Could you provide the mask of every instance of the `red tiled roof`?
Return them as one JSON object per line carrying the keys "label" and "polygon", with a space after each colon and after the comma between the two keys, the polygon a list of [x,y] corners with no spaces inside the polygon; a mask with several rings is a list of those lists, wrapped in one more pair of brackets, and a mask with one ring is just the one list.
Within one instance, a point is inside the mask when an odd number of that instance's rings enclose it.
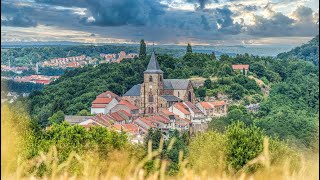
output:
{"label": "red tiled roof", "polygon": [[112,98],[97,98],[91,103],[94,104],[109,104],[112,100]]}
{"label": "red tiled roof", "polygon": [[209,102],[200,102],[201,106],[205,109],[213,109],[214,107],[213,108]]}
{"label": "red tiled roof", "polygon": [[118,112],[114,112],[114,113],[109,114],[113,119],[117,121],[121,121],[125,120]]}
{"label": "red tiled roof", "polygon": [[193,112],[197,113],[201,113],[201,111],[197,108],[199,107],[197,107],[189,101],[184,102],[186,103],[186,104]]}
{"label": "red tiled roof", "polygon": [[122,128],[123,126],[126,132],[134,133],[138,133],[139,132],[139,128],[135,125],[133,124],[122,124]]}
{"label": "red tiled roof", "polygon": [[106,106],[106,104],[92,104],[91,108],[105,108]]}
{"label": "red tiled roof", "polygon": [[153,119],[152,120],[164,123],[168,124],[168,123],[171,121],[163,116],[153,116],[149,118]]}
{"label": "red tiled roof", "polygon": [[249,69],[249,65],[244,65],[241,64],[237,65],[232,65],[233,70],[234,69],[241,70],[245,69],[248,70]]}
{"label": "red tiled roof", "polygon": [[150,122],[151,121],[146,118],[137,118],[149,126],[153,128],[156,126]]}
{"label": "red tiled roof", "polygon": [[112,117],[111,119],[109,116],[102,114],[98,114],[92,119],[98,122],[103,124],[108,127],[112,125],[113,123]]}
{"label": "red tiled roof", "polygon": [[182,118],[178,118],[177,120],[176,118],[175,124],[178,125],[182,126],[186,126],[191,123],[191,121],[187,119]]}
{"label": "red tiled roof", "polygon": [[44,84],[48,84],[52,81],[48,80],[35,80],[35,83]]}
{"label": "red tiled roof", "polygon": [[120,105],[124,105],[128,107],[132,110],[136,110],[139,109],[139,108],[129,102],[130,101],[125,100],[121,100],[118,104]]}
{"label": "red tiled roof", "polygon": [[120,97],[118,95],[110,91],[107,91],[97,96],[97,98],[111,98]]}
{"label": "red tiled roof", "polygon": [[190,112],[184,108],[187,107],[182,103],[176,103],[175,106],[178,110],[185,114],[190,114]]}
{"label": "red tiled roof", "polygon": [[167,115],[173,115],[175,114],[166,109],[163,109],[162,112],[163,113]]}
{"label": "red tiled roof", "polygon": [[124,114],[125,115],[129,117],[132,117],[132,115],[126,111],[124,110],[120,110],[119,112]]}
{"label": "red tiled roof", "polygon": [[214,101],[209,103],[213,104],[211,105],[218,106],[222,106],[226,104],[224,101]]}

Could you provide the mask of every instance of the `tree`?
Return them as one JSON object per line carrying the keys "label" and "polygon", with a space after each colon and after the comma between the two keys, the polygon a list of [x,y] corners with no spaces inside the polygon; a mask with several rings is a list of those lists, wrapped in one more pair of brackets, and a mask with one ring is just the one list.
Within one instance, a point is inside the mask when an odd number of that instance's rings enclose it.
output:
{"label": "tree", "polygon": [[90,116],[91,114],[88,110],[84,109],[80,111],[77,115],[82,116]]}
{"label": "tree", "polygon": [[50,124],[53,124],[58,123],[56,124],[63,122],[64,118],[64,112],[60,110],[61,111],[58,111],[55,113],[49,118],[48,119]]}
{"label": "tree", "polygon": [[140,46],[139,57],[143,59],[146,57],[146,45],[143,39],[140,41]]}
{"label": "tree", "polygon": [[216,60],[216,57],[214,52],[213,50],[210,56],[211,61],[212,60]]}
{"label": "tree", "polygon": [[188,43],[187,47],[187,51],[185,52],[189,53],[192,53],[192,48],[190,43]]}
{"label": "tree", "polygon": [[204,83],[204,87],[208,88],[206,89],[211,89],[212,87],[212,82],[209,78],[205,80]]}
{"label": "tree", "polygon": [[239,170],[251,160],[256,157],[261,153],[263,149],[263,145],[264,131],[257,127],[253,125],[248,127],[242,122],[237,122],[228,126],[226,133],[227,152],[226,153],[227,157],[227,161],[229,165],[236,170]]}

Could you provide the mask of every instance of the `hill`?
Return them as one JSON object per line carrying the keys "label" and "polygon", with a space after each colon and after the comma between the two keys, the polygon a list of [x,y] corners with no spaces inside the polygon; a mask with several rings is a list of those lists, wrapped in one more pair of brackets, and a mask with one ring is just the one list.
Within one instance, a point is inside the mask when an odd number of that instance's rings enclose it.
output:
{"label": "hill", "polygon": [[315,37],[307,43],[295,48],[288,52],[281,53],[276,57],[283,59],[291,58],[295,58],[313,62],[315,65],[319,65],[319,35],[318,35]]}

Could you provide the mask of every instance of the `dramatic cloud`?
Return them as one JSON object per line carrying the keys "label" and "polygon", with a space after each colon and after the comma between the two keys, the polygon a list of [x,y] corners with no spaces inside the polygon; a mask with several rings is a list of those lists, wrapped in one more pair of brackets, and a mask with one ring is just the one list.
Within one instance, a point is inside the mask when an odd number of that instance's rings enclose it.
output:
{"label": "dramatic cloud", "polygon": [[1,20],[1,26],[5,26],[22,27],[33,27],[37,26],[37,22],[27,17],[24,17],[26,16],[19,14],[21,15],[17,15],[7,20]]}
{"label": "dramatic cloud", "polygon": [[[257,42],[252,39],[287,37],[291,36],[298,37],[315,36],[318,32],[319,11],[308,7],[305,2],[297,0],[293,3],[287,0],[270,1],[266,0],[155,0],[1,0],[1,24],[5,30],[0,30],[7,39],[13,38],[37,39],[43,38],[54,39],[58,38],[81,41],[110,40],[121,40],[129,42],[138,42],[142,38],[159,43],[176,43],[190,41],[205,42],[203,43],[216,42],[221,43],[228,40],[234,40],[246,42]],[[65,33],[58,35],[60,31]],[[17,27],[25,27],[20,29]]]}
{"label": "dramatic cloud", "polygon": [[250,35],[271,37],[286,36],[313,36],[317,34],[319,30],[319,28],[316,23],[313,16],[313,12],[311,8],[308,8],[303,6],[299,6],[293,13],[293,18],[288,17],[281,13],[277,12],[273,12],[273,15],[269,18],[265,18],[261,16],[255,16],[255,23],[253,26],[249,26],[248,31]]}

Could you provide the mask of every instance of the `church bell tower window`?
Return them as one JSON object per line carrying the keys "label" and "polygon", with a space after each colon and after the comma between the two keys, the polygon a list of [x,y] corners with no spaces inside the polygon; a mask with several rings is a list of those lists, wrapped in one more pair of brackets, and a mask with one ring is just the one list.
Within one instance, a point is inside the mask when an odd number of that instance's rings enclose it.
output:
{"label": "church bell tower window", "polygon": [[152,76],[149,76],[149,82],[152,82],[153,81]]}

